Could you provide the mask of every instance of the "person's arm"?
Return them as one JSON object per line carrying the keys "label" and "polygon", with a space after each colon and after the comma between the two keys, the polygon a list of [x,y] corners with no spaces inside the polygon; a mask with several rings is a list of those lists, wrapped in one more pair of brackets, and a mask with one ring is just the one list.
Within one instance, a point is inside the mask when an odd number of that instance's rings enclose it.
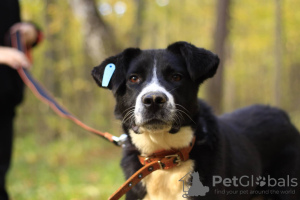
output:
{"label": "person's arm", "polygon": [[19,67],[30,68],[31,65],[28,59],[25,54],[21,52],[16,49],[9,47],[1,47],[0,45],[0,64],[4,64],[9,66],[15,69],[18,69]]}
{"label": "person's arm", "polygon": [[[25,55],[25,54],[21,52],[16,49],[9,47],[1,47],[0,45],[0,64],[4,64],[9,66],[15,69],[17,69],[20,67],[29,68],[32,66],[31,65],[28,59]],[[18,23],[12,26],[10,30],[11,34],[17,31],[20,31],[23,39],[27,47],[31,47],[35,45],[40,38],[39,37],[40,32],[37,29],[33,24],[25,22],[21,23]]]}

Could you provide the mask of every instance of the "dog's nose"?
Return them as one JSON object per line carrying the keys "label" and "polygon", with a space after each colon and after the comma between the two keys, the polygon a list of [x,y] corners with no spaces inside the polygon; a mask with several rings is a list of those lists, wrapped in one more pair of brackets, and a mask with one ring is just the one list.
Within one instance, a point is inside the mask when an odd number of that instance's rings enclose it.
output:
{"label": "dog's nose", "polygon": [[142,96],[142,103],[145,105],[143,106],[150,107],[161,107],[168,101],[168,97],[163,93],[159,92],[149,92],[151,93],[146,93],[146,94]]}

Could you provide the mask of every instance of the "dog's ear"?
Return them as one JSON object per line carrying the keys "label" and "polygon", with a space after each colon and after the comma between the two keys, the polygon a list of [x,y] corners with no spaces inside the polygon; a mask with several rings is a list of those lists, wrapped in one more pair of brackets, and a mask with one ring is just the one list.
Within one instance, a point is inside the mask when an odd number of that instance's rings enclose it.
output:
{"label": "dog's ear", "polygon": [[202,48],[198,48],[193,45],[186,42],[177,42],[172,44],[167,47],[167,50],[175,54],[180,55],[183,57],[187,67],[187,69],[193,81],[194,81],[200,84],[201,83],[205,80],[209,78],[213,77],[216,72],[219,62],[219,60],[218,56],[207,50]]}
{"label": "dog's ear", "polygon": [[[110,57],[103,61],[100,65],[95,67],[92,71],[92,75],[97,84],[101,87],[110,89],[111,90],[115,93],[122,84],[126,81],[126,77],[125,76],[129,65],[132,59],[139,55],[142,51],[138,48],[130,48],[126,49],[121,53],[117,55]],[[103,77],[105,68],[109,64],[114,64],[115,66],[115,71],[114,71],[107,87],[103,87],[102,84]]]}

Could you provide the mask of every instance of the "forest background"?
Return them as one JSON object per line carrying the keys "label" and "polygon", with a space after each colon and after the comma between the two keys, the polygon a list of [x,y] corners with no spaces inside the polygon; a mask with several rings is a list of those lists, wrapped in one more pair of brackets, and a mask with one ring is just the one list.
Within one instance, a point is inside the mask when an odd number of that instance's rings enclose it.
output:
{"label": "forest background", "polygon": [[[166,48],[168,44],[177,41],[187,41],[199,47],[203,47],[217,53],[221,58],[222,62],[216,77],[205,82],[199,93],[199,97],[207,101],[214,109],[217,114],[228,112],[241,107],[257,103],[280,107],[287,110],[296,126],[300,129],[300,47],[300,11],[300,0],[272,0],[260,1],[246,0],[240,1],[234,0],[97,0],[20,0],[23,19],[33,21],[39,25],[44,33],[44,40],[33,52],[34,66],[31,72],[56,98],[60,103],[81,120],[94,128],[117,135],[121,134],[121,123],[114,119],[113,112],[115,102],[110,92],[99,88],[94,82],[90,74],[93,67],[97,65],[104,59],[119,52],[128,47],[139,47],[143,49],[158,48]],[[69,121],[59,117],[46,105],[35,98],[27,88],[25,101],[18,109],[18,114],[15,126],[15,138],[13,163],[9,176],[9,190],[13,199],[21,200],[26,199],[105,199],[119,187],[124,180],[119,164],[121,150],[96,136],[88,133]]]}

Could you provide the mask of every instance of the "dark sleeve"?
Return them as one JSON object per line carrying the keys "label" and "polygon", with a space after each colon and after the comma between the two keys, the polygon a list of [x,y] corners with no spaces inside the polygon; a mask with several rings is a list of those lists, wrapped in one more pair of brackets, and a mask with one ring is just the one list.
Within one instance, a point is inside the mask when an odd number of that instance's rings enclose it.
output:
{"label": "dark sleeve", "polygon": [[0,46],[4,46],[5,44],[5,36],[10,27],[16,23],[17,23],[21,21],[20,16],[20,11],[19,4],[18,0],[0,0],[0,42]]}
{"label": "dark sleeve", "polygon": [[[7,115],[13,115],[15,106],[21,102],[23,97],[23,92],[24,84],[20,78],[16,70],[4,65],[0,65],[0,106],[1,114]],[[20,11],[19,4],[18,0],[0,0],[0,46],[5,46],[6,42],[5,39],[6,34],[10,27],[16,23],[20,22]]]}

